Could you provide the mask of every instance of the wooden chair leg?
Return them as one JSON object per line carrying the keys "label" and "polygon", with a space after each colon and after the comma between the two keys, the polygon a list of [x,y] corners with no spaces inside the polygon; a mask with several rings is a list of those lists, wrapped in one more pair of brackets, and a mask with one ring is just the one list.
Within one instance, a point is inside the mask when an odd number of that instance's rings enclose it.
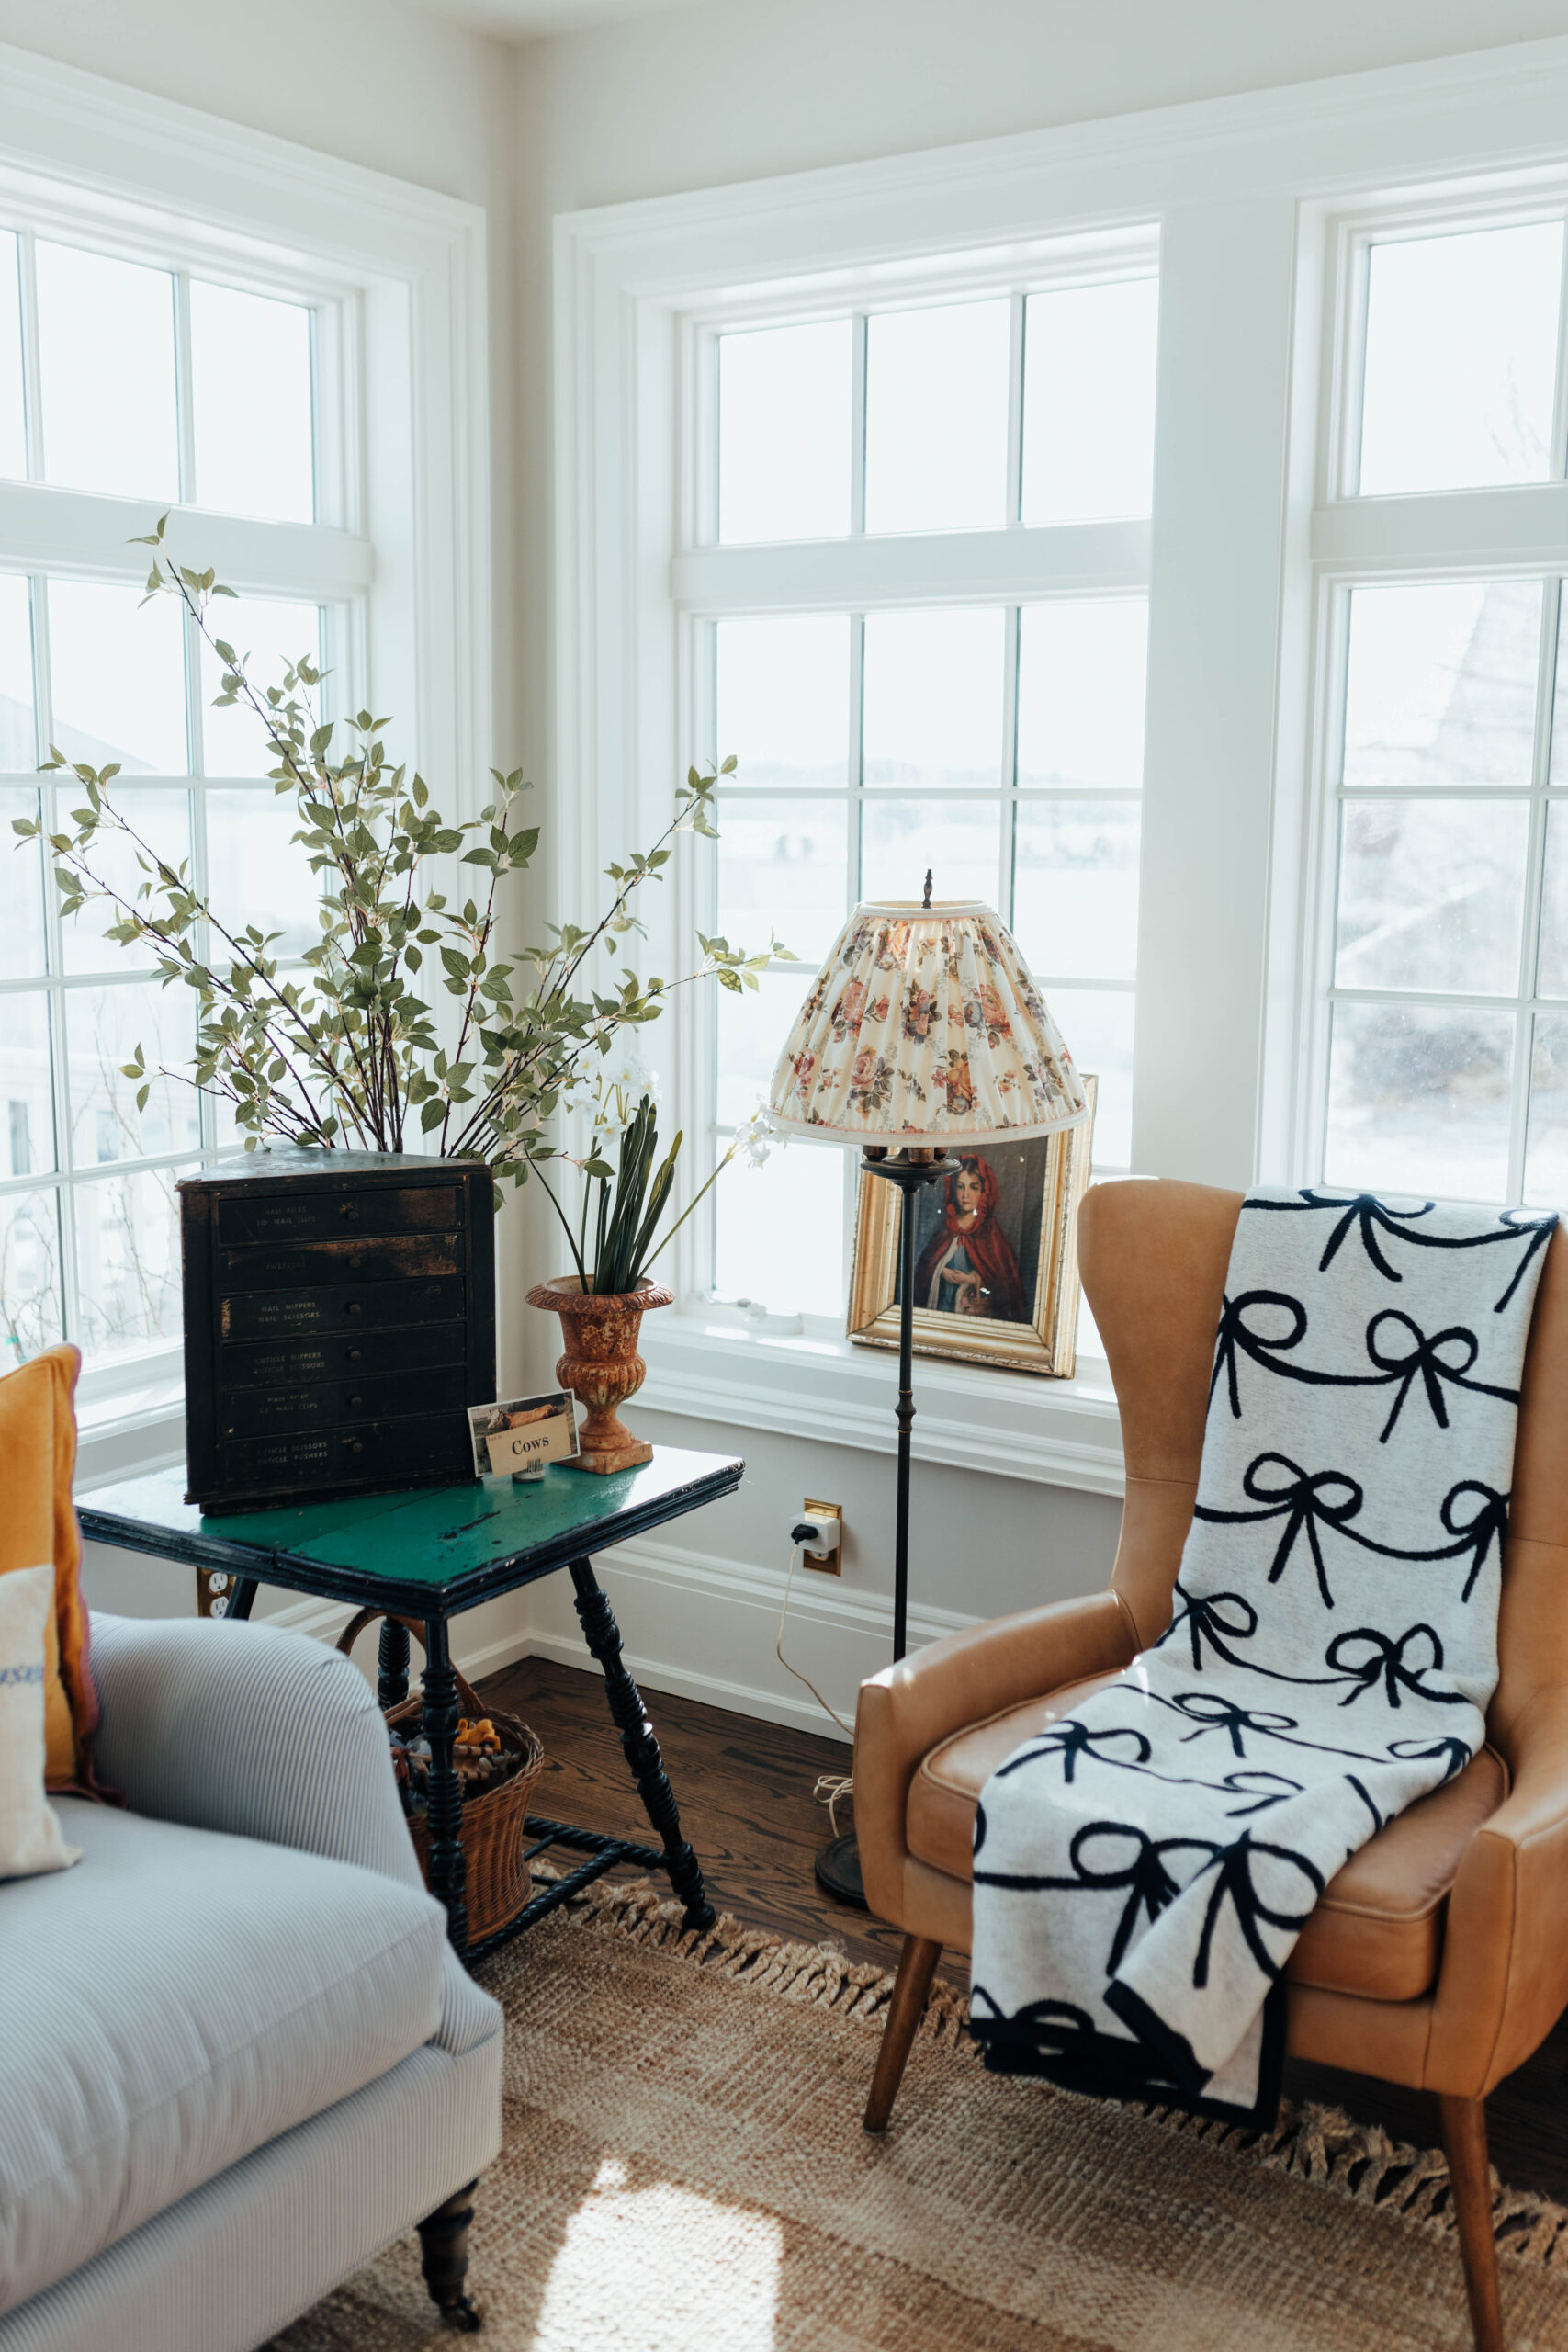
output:
{"label": "wooden chair leg", "polygon": [[909,1934],[905,1939],[863,2121],[866,2132],[879,2134],[886,2130],[918,2026],[924,2011],[934,1971],[942,1949],[940,1943]]}
{"label": "wooden chair leg", "polygon": [[429,2293],[438,2307],[443,2324],[460,2332],[475,2332],[481,2326],[481,2315],[464,2290],[468,2260],[468,2237],[473,2216],[473,2192],[477,2183],[470,2182],[419,2223],[423,2274]]}
{"label": "wooden chair leg", "polygon": [[1440,2094],[1442,2140],[1449,2166],[1476,2352],[1504,2352],[1494,2231],[1484,2100]]}

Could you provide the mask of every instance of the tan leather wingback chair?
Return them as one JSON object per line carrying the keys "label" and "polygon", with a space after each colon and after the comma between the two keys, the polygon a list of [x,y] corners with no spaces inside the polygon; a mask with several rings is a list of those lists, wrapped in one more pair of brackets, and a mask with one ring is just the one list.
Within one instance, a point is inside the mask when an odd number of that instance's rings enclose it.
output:
{"label": "tan leather wingback chair", "polygon": [[[1303,2058],[1438,2093],[1453,2186],[1472,2324],[1478,2352],[1502,2352],[1483,2102],[1491,2088],[1533,2052],[1568,2004],[1568,1236],[1559,1230],[1547,1250],[1526,1361],[1499,1628],[1500,1673],[1484,1749],[1452,1781],[1392,1822],[1333,1878],[1288,1963],[1288,2051]],[[1166,1629],[1196,1491],[1212,1358],[1241,1194],[1178,1182],[1123,1181],[1092,1188],[1081,1209],[1077,1246],[1085,1290],[1106,1346],[1121,1409],[1127,1478],[1121,1539],[1110,1589],[978,1626],[936,1642],[862,1685],[853,1758],[856,1826],[868,1905],[907,1935],[865,2118],[867,2130],[885,2130],[942,1948],[970,1949],[972,1826],[981,1786],[1011,1748],[1116,1674]]]}

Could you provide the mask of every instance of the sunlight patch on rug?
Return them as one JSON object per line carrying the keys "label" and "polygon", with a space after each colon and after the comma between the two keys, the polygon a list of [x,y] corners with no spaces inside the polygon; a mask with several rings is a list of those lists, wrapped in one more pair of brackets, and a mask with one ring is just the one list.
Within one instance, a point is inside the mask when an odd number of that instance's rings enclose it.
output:
{"label": "sunlight patch on rug", "polygon": [[634,2188],[626,2161],[609,2155],[600,2165],[589,2194],[569,2222],[563,2244],[550,2271],[534,2341],[535,2352],[581,2352],[585,2344],[628,2342],[627,2323],[634,2311],[637,2352],[685,2352],[705,2339],[721,2312],[725,2352],[773,2352],[783,2229],[764,2211],[714,2200],[667,2181]]}

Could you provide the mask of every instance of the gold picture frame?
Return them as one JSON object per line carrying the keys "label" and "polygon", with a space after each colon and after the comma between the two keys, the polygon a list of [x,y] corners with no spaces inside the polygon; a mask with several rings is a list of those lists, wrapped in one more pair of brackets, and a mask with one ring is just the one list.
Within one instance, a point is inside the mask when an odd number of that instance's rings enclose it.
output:
{"label": "gold picture frame", "polygon": [[[976,1301],[995,1295],[1025,1311],[1015,1316],[930,1307],[917,1297],[913,1318],[914,1351],[1051,1377],[1070,1378],[1076,1368],[1077,1328],[1080,1291],[1076,1251],[1077,1213],[1089,1176],[1097,1080],[1084,1075],[1090,1116],[1075,1129],[1023,1142],[949,1154],[954,1178],[966,1159],[983,1162],[981,1184],[993,1194],[991,1222],[1000,1238],[990,1249],[1001,1271],[987,1286],[977,1274],[931,1272],[927,1287],[952,1288],[956,1298]],[[894,1185],[863,1171],[858,1199],[847,1335],[854,1344],[896,1350],[899,1346],[898,1252],[900,1193]],[[917,1220],[917,1267],[927,1261],[944,1226],[948,1183],[936,1183],[907,1197]]]}

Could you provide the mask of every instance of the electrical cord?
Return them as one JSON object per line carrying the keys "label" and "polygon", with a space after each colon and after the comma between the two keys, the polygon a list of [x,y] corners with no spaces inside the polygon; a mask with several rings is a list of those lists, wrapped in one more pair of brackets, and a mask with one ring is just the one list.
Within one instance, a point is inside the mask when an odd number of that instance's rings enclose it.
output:
{"label": "electrical cord", "polygon": [[[807,1521],[799,1521],[792,1531],[791,1556],[775,1647],[779,1661],[792,1676],[808,1689],[822,1708],[847,1736],[852,1737],[852,1731],[808,1679],[792,1665],[784,1654],[783,1644],[793,1577],[805,1543],[818,1532]],[[853,1775],[828,1774],[819,1776],[813,1788],[813,1801],[827,1802],[831,1835],[839,1836],[835,1807],[840,1801],[853,1794]]]}
{"label": "electrical cord", "polygon": [[[783,1645],[794,1574],[802,1552],[803,1538],[808,1538],[817,1532],[803,1521],[792,1532],[791,1554],[775,1647],[779,1661],[791,1675],[809,1690],[819,1705],[845,1735],[852,1739],[852,1729],[826,1700],[808,1677],[794,1667],[784,1655]],[[837,1798],[852,1792],[853,1777],[824,1775],[813,1793],[820,1798],[829,1781],[838,1783],[829,1798],[830,1816]]]}

